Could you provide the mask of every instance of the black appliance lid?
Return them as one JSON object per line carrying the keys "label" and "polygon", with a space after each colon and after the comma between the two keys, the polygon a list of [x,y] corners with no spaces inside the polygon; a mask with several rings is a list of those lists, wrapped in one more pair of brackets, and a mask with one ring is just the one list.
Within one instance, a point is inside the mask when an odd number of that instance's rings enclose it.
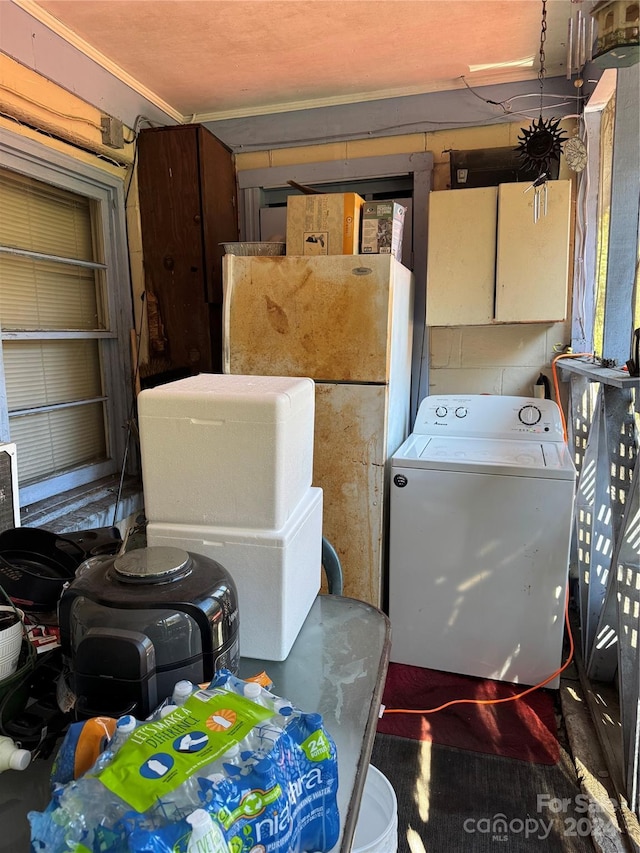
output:
{"label": "black appliance lid", "polygon": [[192,562],[188,552],[179,548],[163,546],[150,546],[146,548],[133,550],[117,557],[113,563],[113,570],[118,580],[127,583],[165,583],[179,580],[187,576],[191,571]]}
{"label": "black appliance lid", "polygon": [[[236,587],[232,577],[221,564],[205,556],[166,546],[148,546],[114,557],[103,558],[90,565],[86,562],[84,568],[62,592],[58,607],[62,653],[68,656],[72,654],[72,627],[87,603],[117,610],[162,610],[167,608],[189,615],[197,624],[201,633],[203,654],[212,654],[215,635],[223,640],[238,633],[238,600]],[[110,624],[109,615],[105,614],[105,625]]]}

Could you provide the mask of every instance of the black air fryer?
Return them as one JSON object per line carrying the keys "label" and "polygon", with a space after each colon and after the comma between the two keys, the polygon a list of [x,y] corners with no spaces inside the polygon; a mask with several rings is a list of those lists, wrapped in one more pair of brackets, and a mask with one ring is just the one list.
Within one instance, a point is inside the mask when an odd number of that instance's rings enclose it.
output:
{"label": "black air fryer", "polygon": [[122,556],[95,558],[80,566],[76,578],[62,594],[59,604],[59,621],[62,652],[70,668],[72,687],[77,698],[76,711],[79,718],[100,715],[119,716],[128,712],[145,719],[163,699],[170,696],[177,681],[185,679],[197,683],[209,682],[216,670],[224,667],[236,673],[239,660],[238,630],[239,620],[236,587],[229,573],[214,560],[173,547],[148,547],[130,551]]}

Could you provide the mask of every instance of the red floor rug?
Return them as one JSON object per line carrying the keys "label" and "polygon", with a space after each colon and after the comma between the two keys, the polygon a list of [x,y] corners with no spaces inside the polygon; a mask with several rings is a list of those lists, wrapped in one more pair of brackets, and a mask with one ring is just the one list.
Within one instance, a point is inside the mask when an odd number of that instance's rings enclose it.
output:
{"label": "red floor rug", "polygon": [[[520,699],[493,705],[457,704],[433,714],[417,714],[385,713],[378,723],[377,732],[468,750],[542,764],[556,764],[560,755],[552,691],[537,690]],[[492,700],[509,697],[523,691],[527,687],[400,664],[390,663],[383,696],[385,708],[430,709],[456,699]]]}

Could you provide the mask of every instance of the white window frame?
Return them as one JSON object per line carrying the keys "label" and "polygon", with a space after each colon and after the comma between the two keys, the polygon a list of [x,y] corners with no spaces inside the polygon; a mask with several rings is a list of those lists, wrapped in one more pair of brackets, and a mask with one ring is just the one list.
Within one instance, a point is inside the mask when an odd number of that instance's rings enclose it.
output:
{"label": "white window frame", "polygon": [[[81,467],[20,489],[20,503],[22,507],[91,483],[119,472],[125,457],[126,431],[132,399],[132,381],[130,349],[130,331],[134,322],[128,258],[125,212],[124,179],[35,141],[0,128],[0,166],[7,169],[91,199],[99,209],[95,224],[101,230],[100,237],[104,245],[105,281],[105,301],[109,323],[109,333],[100,343],[104,388],[109,401],[106,434],[107,460]],[[0,442],[9,441],[9,423],[1,340],[0,343]],[[3,340],[24,339],[28,336],[17,332],[7,332],[2,335]],[[16,464],[20,472],[19,452]]]}

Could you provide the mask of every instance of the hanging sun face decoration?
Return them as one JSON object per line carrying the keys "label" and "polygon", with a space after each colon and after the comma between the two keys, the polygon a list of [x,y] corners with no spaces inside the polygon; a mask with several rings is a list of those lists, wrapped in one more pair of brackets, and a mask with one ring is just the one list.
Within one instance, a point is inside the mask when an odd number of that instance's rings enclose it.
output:
{"label": "hanging sun face decoration", "polygon": [[554,119],[544,120],[541,115],[529,128],[522,128],[522,133],[518,137],[519,143],[516,149],[525,169],[539,175],[549,172],[552,161],[559,161],[562,150],[562,145],[566,138],[566,132],[559,127],[560,119]]}
{"label": "hanging sun face decoration", "polygon": [[543,96],[545,73],[545,47],[547,27],[546,0],[542,0],[542,15],[539,54],[540,64],[538,76],[540,87],[540,115],[529,128],[522,128],[522,134],[518,136],[519,144],[515,149],[522,160],[524,169],[531,172],[538,179],[548,174],[553,160],[559,161],[562,150],[562,145],[566,137],[565,131],[559,128],[560,119],[543,119],[542,115],[543,105]]}

